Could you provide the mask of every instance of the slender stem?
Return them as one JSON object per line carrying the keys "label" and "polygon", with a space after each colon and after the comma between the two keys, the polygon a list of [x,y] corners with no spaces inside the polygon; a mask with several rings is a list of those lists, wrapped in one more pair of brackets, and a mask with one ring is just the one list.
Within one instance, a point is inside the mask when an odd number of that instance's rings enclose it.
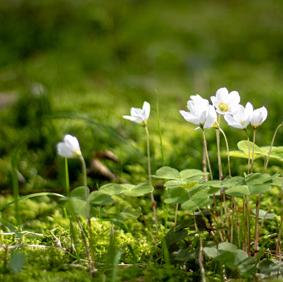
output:
{"label": "slender stem", "polygon": [[[150,154],[149,134],[149,133],[146,123],[145,125],[144,127],[145,127],[147,138],[147,147],[148,163],[148,167],[149,183],[152,187],[151,171]],[[151,198],[153,210],[155,223],[156,233],[156,235],[159,241],[159,239],[158,224],[156,210],[156,204],[154,198],[153,192],[151,192]]]}
{"label": "slender stem", "polygon": [[176,226],[177,224],[177,220],[178,210],[179,204],[176,204],[175,217],[174,225]]}
{"label": "slender stem", "polygon": [[238,214],[236,203],[235,197],[233,197],[234,199],[234,204],[236,216],[237,224],[238,241],[238,248],[240,248],[240,224]]}
{"label": "slender stem", "polygon": [[85,190],[86,209],[86,213],[88,225],[89,236],[91,257],[92,258],[91,271],[94,272],[95,266],[95,258],[93,246],[93,237],[91,225],[90,206],[89,201],[88,203],[89,194],[89,190],[87,186],[87,179],[86,166],[84,158],[81,155],[80,160],[82,165],[83,177],[83,182]]}
{"label": "slender stem", "polygon": [[256,204],[256,208],[255,223],[255,238],[254,247],[255,253],[255,257],[257,256],[258,246],[259,235],[258,228],[259,216],[260,202],[261,198],[261,194],[259,194],[257,198]]}
{"label": "slender stem", "polygon": [[246,127],[244,130],[246,134],[248,143],[248,175],[250,172],[250,142],[248,133]]}
{"label": "slender stem", "polygon": [[[231,227],[230,234],[230,242],[233,243],[233,233],[234,217],[235,202],[235,198],[233,195],[232,200],[231,207],[232,205],[231,214],[232,212],[230,227]],[[229,219],[230,217],[230,211],[229,213]]]}
{"label": "slender stem", "polygon": [[267,168],[271,153],[271,152],[274,142],[276,135],[280,127],[283,126],[283,122],[280,124],[279,124],[274,133],[271,144],[268,155],[264,168],[263,173],[265,173]]}
{"label": "slender stem", "polygon": [[201,282],[206,282],[206,278],[205,271],[203,263],[203,244],[201,235],[199,230],[197,226],[195,214],[194,217],[194,223],[196,231],[199,235],[199,243],[200,247],[199,251],[198,262],[200,268],[201,278]]}
{"label": "slender stem", "polygon": [[65,178],[66,184],[65,182],[66,186],[66,196],[69,197],[70,188],[69,179],[68,163],[68,159],[66,157],[65,159]]}
{"label": "slender stem", "polygon": [[209,170],[210,175],[210,179],[213,180],[213,176],[211,167],[208,153],[207,146],[206,138],[205,135],[204,130],[202,127],[203,141],[205,152],[206,157]]}
{"label": "slender stem", "polygon": [[243,231],[244,235],[243,246],[243,250],[247,252],[247,225],[246,212],[247,214],[246,207],[246,196],[243,196],[243,218],[244,226]]}
{"label": "slender stem", "polygon": [[143,214],[139,206],[134,201],[133,203],[138,209],[140,213],[147,228],[149,232],[155,247],[155,248],[158,253],[158,248],[156,242],[152,233]]}
{"label": "slender stem", "polygon": [[250,234],[251,233],[250,230],[250,216],[249,199],[249,195],[247,195],[246,198],[246,212],[247,228],[247,234],[248,232],[247,241],[247,252],[249,256],[250,254],[250,243],[251,239]]}
{"label": "slender stem", "polygon": [[256,132],[256,128],[254,128],[253,135],[253,143],[252,154],[252,158],[251,169],[250,173],[253,173],[253,169],[254,159],[254,152],[255,142]]}
{"label": "slender stem", "polygon": [[[219,127],[216,131],[217,147],[218,161],[219,175],[219,179],[222,180],[223,180],[223,175],[222,170],[221,159],[220,142],[220,132]],[[220,127],[220,114],[218,114],[218,121]]]}
{"label": "slender stem", "polygon": [[229,150],[229,146],[227,138],[224,132],[220,127],[219,130],[222,134],[225,140],[227,153],[228,164],[228,168],[229,176],[231,176],[231,168],[230,161]]}
{"label": "slender stem", "polygon": [[82,238],[86,249],[87,259],[88,257],[89,270],[89,274],[92,278],[93,271],[92,264],[90,257],[89,249],[87,243],[81,223],[78,217],[76,217],[81,233]]}

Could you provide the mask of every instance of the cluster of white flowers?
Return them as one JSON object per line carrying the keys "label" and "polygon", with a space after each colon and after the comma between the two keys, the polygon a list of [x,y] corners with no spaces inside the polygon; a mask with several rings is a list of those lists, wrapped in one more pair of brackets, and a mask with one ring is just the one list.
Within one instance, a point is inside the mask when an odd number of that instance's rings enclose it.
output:
{"label": "cluster of white flowers", "polygon": [[192,99],[187,102],[187,106],[190,112],[180,110],[181,115],[183,116],[185,120],[199,126],[195,129],[204,128],[218,128],[219,126],[217,119],[217,113],[225,116],[224,118],[230,126],[241,129],[245,129],[250,123],[255,130],[266,120],[267,116],[267,109],[264,107],[254,110],[252,104],[248,102],[244,108],[240,103],[240,96],[237,91],[233,91],[229,93],[226,88],[221,88],[216,91],[216,96],[212,96],[211,99],[213,105],[209,105],[209,101],[205,99],[198,95],[194,95],[190,97]]}
{"label": "cluster of white flowers", "polygon": [[[224,118],[230,126],[241,129],[245,129],[250,123],[255,130],[267,119],[267,109],[264,107],[254,110],[252,104],[248,102],[244,108],[240,103],[240,97],[237,91],[228,92],[227,88],[221,88],[216,92],[216,96],[212,96],[211,99],[213,105],[210,105],[208,100],[203,98],[199,95],[192,95],[187,103],[187,106],[190,112],[180,110],[180,112],[186,121],[199,125],[196,129],[201,128],[219,128],[219,125],[217,121],[217,113],[224,115]],[[64,136],[64,141],[57,144],[57,151],[60,156],[70,158],[80,158],[82,155],[79,143],[76,137],[68,134]],[[150,112],[150,104],[145,101],[142,109],[136,108],[131,108],[131,116],[122,116],[124,118],[146,126],[147,119],[149,118]]]}

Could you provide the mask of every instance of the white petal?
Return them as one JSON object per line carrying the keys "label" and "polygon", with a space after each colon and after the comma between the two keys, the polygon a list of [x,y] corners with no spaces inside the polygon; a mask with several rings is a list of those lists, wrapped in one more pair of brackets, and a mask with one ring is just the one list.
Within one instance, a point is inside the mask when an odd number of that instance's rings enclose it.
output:
{"label": "white petal", "polygon": [[57,151],[58,155],[63,156],[61,157],[71,158],[72,156],[72,150],[70,150],[70,148],[63,142],[61,142],[57,144]]}
{"label": "white petal", "polygon": [[232,91],[227,97],[227,103],[231,105],[231,106],[236,105],[238,105],[240,102],[240,96],[238,92],[236,91]]}
{"label": "white petal", "polygon": [[227,88],[223,87],[223,88],[218,89],[216,93],[216,97],[219,102],[223,102],[226,101],[227,98],[229,93],[228,92]]}
{"label": "white petal", "polygon": [[143,120],[143,118],[138,116],[123,116],[123,118],[127,119],[136,123],[141,123]]}
{"label": "white petal", "polygon": [[149,103],[145,101],[143,105],[143,108],[142,108],[144,116],[144,120],[147,120],[149,118],[150,112],[150,105]]}
{"label": "white petal", "polygon": [[185,120],[191,123],[196,124],[200,124],[199,119],[197,118],[193,115],[192,114],[182,110],[180,110],[180,114],[183,116]]}

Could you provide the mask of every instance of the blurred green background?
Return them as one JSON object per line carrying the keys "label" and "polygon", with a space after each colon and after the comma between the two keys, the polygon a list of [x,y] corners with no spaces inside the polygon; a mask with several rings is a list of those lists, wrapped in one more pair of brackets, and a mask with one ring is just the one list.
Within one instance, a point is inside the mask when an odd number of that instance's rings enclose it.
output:
{"label": "blurred green background", "polygon": [[[1,123],[0,138],[0,191],[9,190],[11,186],[11,159],[17,157],[18,169],[25,179],[21,190],[62,190],[64,185],[62,169],[63,160],[56,156],[55,146],[67,132],[77,136],[88,165],[97,150],[112,150],[122,162],[117,164],[106,161],[101,161],[123,181],[137,182],[146,180],[146,142],[144,128],[123,119],[121,115],[129,115],[131,107],[141,108],[144,100],[151,104],[151,115],[149,121],[149,129],[151,136],[152,172],[163,165],[169,165],[178,169],[193,168],[202,169],[202,137],[200,131],[194,131],[195,126],[186,122],[179,113],[180,109],[186,110],[186,103],[191,95],[199,94],[208,100],[221,87],[239,91],[242,105],[249,101],[257,108],[264,105],[269,111],[268,119],[257,132],[257,144],[261,146],[270,144],[273,132],[282,119],[283,39],[283,2],[279,0],[255,0],[239,1],[225,0],[202,1],[182,0],[178,1],[160,0],[79,0],[11,0],[0,2],[0,118]],[[223,120],[222,126],[228,137],[231,149],[237,149],[237,142],[245,138],[244,132],[228,127]],[[212,164],[217,177],[215,131],[208,130],[207,135]],[[79,180],[80,164],[75,160],[70,160],[71,182],[74,186]],[[232,159],[232,174],[243,173],[247,161]],[[163,142],[164,158],[162,158],[157,119],[157,100]],[[273,161],[270,172],[280,171],[280,164]],[[94,187],[103,180],[89,178],[89,186]],[[280,131],[274,145],[282,145],[283,136]],[[223,162],[227,162],[224,151]]]}

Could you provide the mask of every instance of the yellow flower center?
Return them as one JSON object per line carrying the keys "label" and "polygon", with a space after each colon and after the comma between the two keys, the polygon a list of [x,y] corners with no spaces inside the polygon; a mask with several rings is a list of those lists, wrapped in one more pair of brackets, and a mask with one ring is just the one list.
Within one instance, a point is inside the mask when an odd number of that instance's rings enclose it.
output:
{"label": "yellow flower center", "polygon": [[228,105],[223,103],[222,101],[218,106],[218,109],[222,112],[227,112],[228,110]]}
{"label": "yellow flower center", "polygon": [[82,154],[80,148],[78,148],[72,152],[72,157],[75,158],[79,158]]}

